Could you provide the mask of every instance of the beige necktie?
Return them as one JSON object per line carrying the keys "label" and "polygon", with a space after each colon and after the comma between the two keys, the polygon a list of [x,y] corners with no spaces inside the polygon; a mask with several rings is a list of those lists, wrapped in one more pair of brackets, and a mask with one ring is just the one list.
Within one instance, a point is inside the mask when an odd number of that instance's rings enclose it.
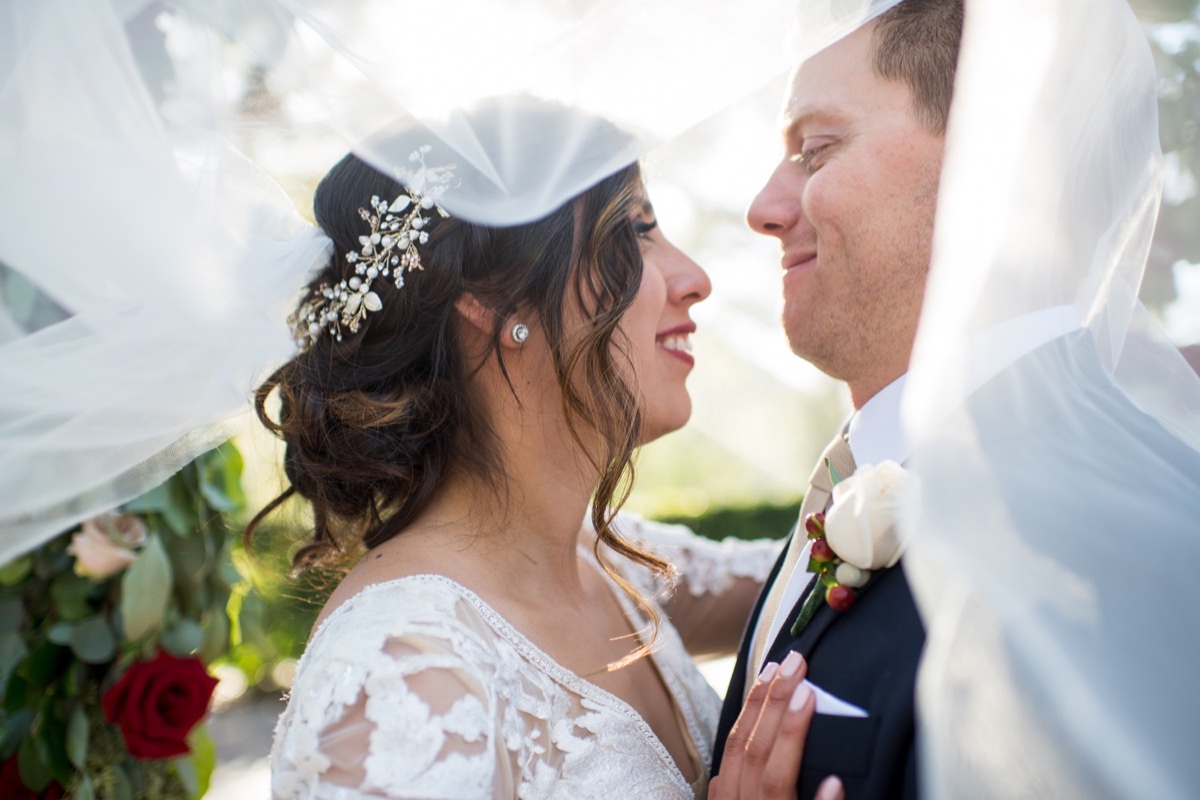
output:
{"label": "beige necktie", "polygon": [[783,564],[767,596],[758,619],[757,631],[748,660],[743,700],[753,685],[763,665],[763,659],[771,643],[769,637],[773,621],[781,603],[787,586],[807,543],[804,521],[810,515],[827,510],[831,497],[832,487],[827,460],[843,479],[855,471],[853,456],[844,433],[839,433],[823,452],[810,477],[808,489],[805,495],[797,524],[793,530]]}

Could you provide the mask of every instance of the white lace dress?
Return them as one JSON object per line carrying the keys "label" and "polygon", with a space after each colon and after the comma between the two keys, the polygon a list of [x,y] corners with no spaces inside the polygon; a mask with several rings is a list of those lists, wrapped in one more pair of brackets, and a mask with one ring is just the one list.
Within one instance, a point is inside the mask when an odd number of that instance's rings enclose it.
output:
{"label": "white lace dress", "polygon": [[[278,799],[362,800],[366,798],[595,798],[634,797],[644,800],[704,796],[720,702],[698,672],[674,627],[664,619],[652,658],[672,698],[704,775],[691,786],[651,728],[629,704],[555,663],[471,590],[441,575],[416,575],[370,586],[339,606],[316,630],[299,665],[288,704],[277,725],[271,758],[273,797]],[[625,517],[620,529],[671,559],[680,569],[682,592],[717,597],[739,577],[763,582],[778,551],[778,542],[710,542],[681,527],[665,526]],[[623,573],[648,597],[657,590],[646,570],[624,562]],[[625,612],[638,630],[645,625],[632,602],[618,590]]]}

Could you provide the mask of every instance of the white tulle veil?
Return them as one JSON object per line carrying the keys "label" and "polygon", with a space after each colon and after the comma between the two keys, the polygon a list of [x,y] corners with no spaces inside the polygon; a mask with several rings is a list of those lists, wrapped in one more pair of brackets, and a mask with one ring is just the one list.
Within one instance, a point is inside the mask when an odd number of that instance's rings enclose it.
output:
{"label": "white tulle veil", "polygon": [[[432,143],[460,166],[461,185],[443,200],[451,212],[482,223],[507,224],[534,219],[883,11],[899,0],[220,0],[0,1],[0,562],[144,491],[223,438],[257,382],[294,351],[285,318],[308,274],[330,258],[329,245],[266,175],[282,165],[330,165],[348,148],[393,174],[406,167],[411,142]],[[1162,188],[1153,66],[1143,31],[1123,0],[967,0],[967,25],[949,133],[933,266],[904,408],[923,489],[909,521],[916,537],[905,563],[930,635],[919,686],[924,783],[930,796],[1189,797],[1200,784],[1193,666],[1200,658],[1200,514],[1200,471],[1188,471],[1200,445],[1200,383],[1136,299]],[[1025,315],[1067,307],[1081,323],[1049,361],[988,377],[976,374],[973,344]],[[485,97],[528,95],[586,111],[567,127],[530,126],[515,109],[482,122],[468,110]],[[1106,423],[1082,456],[1071,420]],[[1142,469],[1136,480],[1106,464]]]}
{"label": "white tulle veil", "polygon": [[[1154,62],[1145,32],[1124,0],[969,1],[939,203],[934,260],[904,402],[905,419],[922,488],[910,520],[915,540],[904,562],[929,633],[918,685],[924,794],[931,797],[1191,797],[1200,789],[1200,699],[1192,668],[1200,654],[1200,461],[1200,381],[1138,300],[1163,187]],[[1077,320],[1060,338],[1017,358],[996,374],[980,374],[980,350],[1039,313]]]}
{"label": "white tulle veil", "polygon": [[[350,148],[382,170],[401,177],[416,146],[432,145],[430,157],[456,163],[458,185],[441,200],[450,212],[482,223],[507,224],[539,218],[583,189],[786,70],[789,63],[816,50],[898,0],[862,0],[810,3],[812,11],[798,17],[794,0],[438,0],[434,2],[332,0],[102,0],[95,2],[3,0],[0,4],[0,251],[4,295],[0,321],[0,562],[85,518],[146,491],[229,434],[228,419],[244,409],[253,386],[294,351],[284,319],[307,275],[330,257],[327,238],[306,224],[285,193],[265,176],[272,172],[321,174]],[[529,96],[570,109],[559,125],[521,113]]]}

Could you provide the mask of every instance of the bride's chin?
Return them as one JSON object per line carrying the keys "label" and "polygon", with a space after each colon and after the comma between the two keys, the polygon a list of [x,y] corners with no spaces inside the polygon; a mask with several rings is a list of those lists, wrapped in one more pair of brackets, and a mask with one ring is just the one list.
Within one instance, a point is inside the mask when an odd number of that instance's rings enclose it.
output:
{"label": "bride's chin", "polygon": [[639,439],[638,445],[640,446],[648,444],[664,436],[682,429],[686,425],[690,418],[692,406],[689,396],[685,403],[669,416],[665,414],[656,419],[651,420],[644,417],[643,429],[644,433]]}

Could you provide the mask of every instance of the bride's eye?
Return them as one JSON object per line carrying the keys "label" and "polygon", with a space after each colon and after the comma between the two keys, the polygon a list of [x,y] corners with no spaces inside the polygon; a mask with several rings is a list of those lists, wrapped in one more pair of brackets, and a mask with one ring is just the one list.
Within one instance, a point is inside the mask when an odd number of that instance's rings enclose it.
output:
{"label": "bride's eye", "polygon": [[640,239],[648,239],[650,232],[654,230],[658,224],[656,219],[651,218],[650,220],[638,219],[634,220],[634,226],[635,232]]}

